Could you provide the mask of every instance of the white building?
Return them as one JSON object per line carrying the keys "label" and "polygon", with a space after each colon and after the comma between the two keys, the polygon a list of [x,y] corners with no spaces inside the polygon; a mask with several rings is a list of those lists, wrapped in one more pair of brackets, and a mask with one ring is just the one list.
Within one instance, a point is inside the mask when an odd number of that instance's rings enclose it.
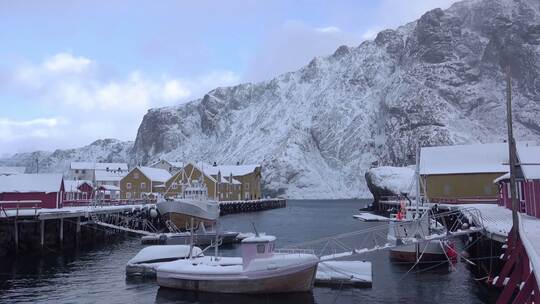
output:
{"label": "white building", "polygon": [[[101,171],[110,172],[114,172],[119,175],[123,173],[125,175],[128,171],[128,167],[126,163],[111,163],[89,162],[72,162],[70,166],[70,176],[75,180],[87,180],[96,181],[96,172]],[[105,174],[98,173],[99,177],[103,177],[109,174]],[[107,180],[107,178],[104,179]]]}

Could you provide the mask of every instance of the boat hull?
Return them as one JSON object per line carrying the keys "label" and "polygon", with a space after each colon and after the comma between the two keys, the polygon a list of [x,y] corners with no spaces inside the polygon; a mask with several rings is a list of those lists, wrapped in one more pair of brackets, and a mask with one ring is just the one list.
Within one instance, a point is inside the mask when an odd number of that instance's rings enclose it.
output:
{"label": "boat hull", "polygon": [[217,202],[205,201],[198,201],[183,199],[178,200],[174,199],[172,200],[162,200],[157,203],[157,208],[164,221],[170,220],[178,229],[185,230],[189,230],[191,226],[191,220],[193,217],[194,223],[194,228],[197,228],[202,222],[206,227],[215,224],[219,216],[219,207]]}
{"label": "boat hull", "polygon": [[317,267],[317,263],[306,265],[298,266],[293,269],[287,269],[287,272],[279,271],[265,274],[257,273],[243,275],[233,276],[227,278],[213,279],[211,277],[197,278],[190,278],[161,273],[157,277],[158,284],[163,287],[202,292],[219,293],[256,294],[299,292],[306,292],[312,290],[314,284]]}
{"label": "boat hull", "polygon": [[447,259],[446,255],[438,241],[433,242],[425,242],[427,243],[408,245],[390,249],[390,257],[393,261],[400,262],[405,262],[416,263],[419,257],[421,256],[420,262],[437,262],[446,261]]}

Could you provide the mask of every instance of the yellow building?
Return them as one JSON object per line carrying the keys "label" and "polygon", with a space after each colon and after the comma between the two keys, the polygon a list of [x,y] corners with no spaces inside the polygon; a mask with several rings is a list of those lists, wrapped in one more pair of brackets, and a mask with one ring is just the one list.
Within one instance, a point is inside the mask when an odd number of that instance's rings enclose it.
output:
{"label": "yellow building", "polygon": [[165,193],[165,183],[170,179],[171,175],[167,170],[155,168],[139,166],[131,170],[120,182],[120,195],[122,199],[139,199],[155,195],[157,193]]}
{"label": "yellow building", "polygon": [[165,190],[166,196],[174,196],[182,193],[182,185],[188,183],[193,180],[200,180],[202,175],[205,185],[207,186],[209,198],[214,200],[223,201],[229,201],[261,199],[261,167],[258,165],[224,165],[220,166],[201,163],[196,164],[192,163],[188,163],[184,166],[184,170],[180,170],[165,182]]}
{"label": "yellow building", "polygon": [[461,203],[482,201],[487,202],[496,202],[498,194],[498,187],[492,183],[497,177],[508,172],[508,145],[504,143],[494,143],[490,144],[482,144],[447,146],[427,147],[421,148],[420,159],[420,174],[424,192],[429,200],[433,202],[457,202]]}

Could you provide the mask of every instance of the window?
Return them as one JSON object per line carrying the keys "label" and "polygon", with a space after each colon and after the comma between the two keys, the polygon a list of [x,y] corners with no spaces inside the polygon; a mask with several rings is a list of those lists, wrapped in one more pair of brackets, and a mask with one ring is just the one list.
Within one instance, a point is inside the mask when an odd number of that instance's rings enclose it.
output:
{"label": "window", "polygon": [[265,253],[265,244],[258,244],[257,247],[257,253],[259,254],[261,254]]}
{"label": "window", "polygon": [[443,191],[444,195],[450,195],[451,193],[451,186],[447,184],[448,185],[444,185]]}
{"label": "window", "polygon": [[175,181],[172,185],[172,189],[177,189],[177,184]]}
{"label": "window", "polygon": [[249,183],[246,183],[245,186],[246,190],[249,190]]}
{"label": "window", "polygon": [[78,174],[79,172],[78,168],[76,171],[75,169],[75,173]]}
{"label": "window", "polygon": [[138,179],[139,177],[139,173],[135,172],[134,175],[134,179]]}
{"label": "window", "polygon": [[141,190],[142,189],[145,189],[146,187],[146,183],[144,182],[143,181],[140,185]]}
{"label": "window", "polygon": [[128,189],[131,189],[132,185],[132,184],[128,182],[126,185],[127,190]]}
{"label": "window", "polygon": [[81,174],[85,174],[86,172],[87,171],[83,169],[81,172],[83,173]]}
{"label": "window", "polygon": [[521,201],[523,201],[524,200],[523,195],[522,182],[516,182],[517,198]]}
{"label": "window", "polygon": [[511,199],[509,198],[511,198],[511,190],[510,183],[506,183],[507,187],[507,198]]}

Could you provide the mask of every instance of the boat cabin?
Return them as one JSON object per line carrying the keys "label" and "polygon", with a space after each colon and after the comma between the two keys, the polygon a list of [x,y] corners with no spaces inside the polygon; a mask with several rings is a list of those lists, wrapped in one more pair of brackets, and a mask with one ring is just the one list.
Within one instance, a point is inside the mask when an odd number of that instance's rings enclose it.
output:
{"label": "boat cabin", "polygon": [[247,268],[251,262],[256,259],[272,257],[274,252],[275,247],[275,243],[276,237],[269,235],[262,234],[247,238],[241,241],[242,246],[242,250],[243,268]]}

